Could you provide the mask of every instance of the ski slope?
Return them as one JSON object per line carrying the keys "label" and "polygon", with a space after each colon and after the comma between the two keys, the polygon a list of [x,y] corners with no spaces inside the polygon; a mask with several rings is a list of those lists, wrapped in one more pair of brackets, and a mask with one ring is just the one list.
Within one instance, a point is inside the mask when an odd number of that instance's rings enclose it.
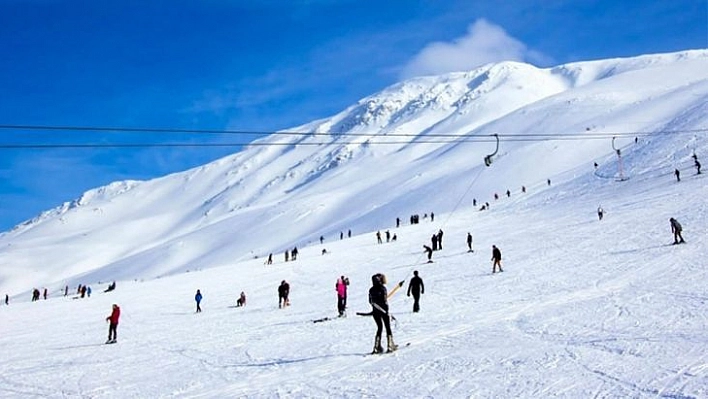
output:
{"label": "ski slope", "polygon": [[[106,284],[92,283],[93,297],[76,300],[53,291],[49,299],[34,303],[18,298],[0,310],[0,397],[15,398],[221,398],[225,397],[300,398],[364,397],[437,398],[485,397],[708,398],[708,290],[706,270],[708,213],[706,177],[686,170],[680,183],[668,174],[643,175],[624,182],[603,178],[589,167],[554,177],[551,187],[543,181],[492,202],[488,212],[472,208],[467,197],[453,213],[436,213],[435,222],[422,218],[419,225],[407,225],[408,215],[399,215],[406,224],[395,229],[395,215],[380,221],[380,230],[397,234],[397,242],[376,244],[375,230],[340,240],[338,236],[300,249],[298,261],[285,263],[281,254],[274,254],[274,265],[264,266],[264,258],[228,263],[201,271],[197,263],[189,273],[142,281],[119,281],[115,292],[101,293]],[[390,284],[405,279],[407,284],[390,300],[396,342],[412,344],[392,354],[365,356],[372,350],[375,327],[372,318],[353,315],[357,311],[368,311],[367,294],[372,273],[385,272]],[[349,276],[348,317],[317,323],[312,320],[336,316],[335,280],[342,274]],[[426,285],[419,314],[412,313],[412,300],[404,292],[413,270],[418,270]],[[117,345],[104,345],[111,303],[122,306]],[[432,264],[424,264],[422,245],[439,229],[444,230],[443,249],[434,253]],[[686,245],[673,246],[668,220],[673,215],[683,224]],[[277,286],[283,278],[291,284],[291,307],[278,309]],[[491,274],[491,244],[502,249],[504,273]],[[193,297],[198,288],[203,294],[202,313],[196,315]],[[235,309],[235,300],[242,289],[248,296],[247,306]],[[475,253],[466,253],[465,237],[468,231],[473,233]],[[599,203],[607,211],[601,222],[595,212]],[[493,165],[479,174],[494,172]]]}

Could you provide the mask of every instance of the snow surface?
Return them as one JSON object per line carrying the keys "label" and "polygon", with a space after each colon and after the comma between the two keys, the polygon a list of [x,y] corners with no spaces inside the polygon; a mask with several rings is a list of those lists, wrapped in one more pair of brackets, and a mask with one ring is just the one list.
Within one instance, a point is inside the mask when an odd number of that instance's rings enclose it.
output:
{"label": "snow surface", "polygon": [[[271,136],[242,152],[192,170],[145,182],[120,182],[88,192],[81,199],[46,213],[0,236],[0,289],[11,294],[10,305],[0,308],[0,397],[295,397],[476,397],[631,397],[708,398],[708,288],[706,270],[708,212],[705,174],[695,175],[691,155],[708,153],[708,50],[579,63],[538,71],[522,64],[498,64],[467,73],[415,79],[364,100],[339,115],[298,128],[302,132],[330,132],[335,123],[361,135]],[[354,315],[369,310],[367,295],[372,273],[385,272],[390,285],[405,279],[405,286],[390,299],[396,342],[412,344],[393,354],[370,355],[375,329],[373,319]],[[503,141],[491,167],[483,167],[482,157],[493,150],[494,142],[425,143],[438,133],[486,137],[490,134],[582,133],[637,131],[637,138],[619,135],[626,181],[618,181],[617,159],[608,140]],[[414,269],[426,282],[420,313],[414,314],[405,290]],[[336,318],[335,280],[342,274],[349,276],[348,318]],[[122,306],[117,345],[104,345],[111,303]],[[444,248],[426,265],[422,247],[439,228],[444,231]],[[291,307],[278,309],[277,286],[283,278],[291,284]],[[688,244],[673,246],[668,217],[681,221]],[[504,273],[491,274],[490,249],[493,243],[502,249]],[[522,101],[504,101],[518,82],[528,82]],[[29,302],[31,287],[49,287],[49,299]],[[92,298],[73,299],[79,282],[93,287]],[[396,233],[398,241],[376,244],[375,231]],[[295,246],[301,251],[297,261],[284,263],[283,250]],[[466,253],[466,232],[474,234],[475,253]],[[203,292],[202,313],[195,314],[194,293]],[[484,124],[465,117],[466,112],[487,114]],[[249,296],[245,308],[234,307],[241,290]],[[492,206],[485,212],[471,205],[473,197]],[[102,293],[111,280],[118,280],[115,292]],[[411,213],[421,214],[421,224],[408,224]],[[274,252],[274,265],[263,265],[267,253]],[[596,216],[598,204],[607,212],[602,222]],[[681,183],[673,177],[674,167],[682,171]],[[70,285],[71,296],[63,297],[63,286]],[[472,93],[487,84],[487,93]],[[435,211],[435,221],[422,216]],[[396,216],[404,223],[395,229]]]}

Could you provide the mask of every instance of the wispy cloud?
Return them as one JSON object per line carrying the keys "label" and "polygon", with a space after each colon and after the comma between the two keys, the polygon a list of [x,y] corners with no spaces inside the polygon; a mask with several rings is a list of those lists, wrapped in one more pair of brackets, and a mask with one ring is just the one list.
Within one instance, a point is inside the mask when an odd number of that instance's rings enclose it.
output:
{"label": "wispy cloud", "polygon": [[455,39],[451,42],[434,42],[427,45],[402,68],[401,78],[408,78],[423,75],[431,75],[457,71],[469,70],[488,63],[507,61],[519,61],[535,63],[546,63],[549,58],[539,52],[530,49],[524,43],[508,34],[503,28],[484,19],[478,19],[468,27],[467,33],[463,36]]}

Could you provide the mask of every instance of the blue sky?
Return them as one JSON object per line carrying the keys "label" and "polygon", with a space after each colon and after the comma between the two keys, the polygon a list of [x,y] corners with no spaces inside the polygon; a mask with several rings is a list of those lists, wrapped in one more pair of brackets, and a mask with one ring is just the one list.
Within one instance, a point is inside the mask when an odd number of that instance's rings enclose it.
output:
{"label": "blue sky", "polygon": [[[570,62],[708,47],[708,0],[573,0],[464,1],[364,0],[162,1],[0,0],[0,125],[93,126],[230,130],[266,132],[287,128],[332,115],[361,98],[411,76],[470,69],[488,62],[518,60],[544,67]],[[149,179],[202,164],[239,150],[235,148],[28,149],[1,148],[10,144],[127,143],[186,142],[205,143],[248,142],[257,136],[194,135],[0,129],[0,232],[77,196],[86,190],[124,179]]]}

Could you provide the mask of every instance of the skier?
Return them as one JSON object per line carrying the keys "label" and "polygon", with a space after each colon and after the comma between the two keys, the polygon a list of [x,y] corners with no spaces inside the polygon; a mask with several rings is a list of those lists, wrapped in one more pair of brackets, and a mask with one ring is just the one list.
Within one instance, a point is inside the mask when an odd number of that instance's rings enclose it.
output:
{"label": "skier", "polygon": [[295,261],[297,259],[298,251],[297,247],[294,247],[291,252],[291,257],[292,261]]}
{"label": "skier", "polygon": [[45,287],[43,291],[43,299],[46,300],[47,298],[48,291],[46,287]]}
{"label": "skier", "polygon": [[681,225],[677,220],[672,217],[669,220],[671,225],[671,229],[674,236],[674,245],[682,243],[686,243],[685,242],[681,234],[682,230],[682,226]]}
{"label": "skier", "polygon": [[279,308],[283,308],[289,306],[289,289],[290,287],[286,280],[283,280],[278,288],[279,298]]}
{"label": "skier", "polygon": [[240,293],[240,297],[239,297],[236,302],[236,306],[239,307],[245,306],[246,302],[246,296],[244,292],[243,291]]}
{"label": "skier", "polygon": [[438,238],[437,234],[433,234],[431,237],[432,251],[437,251],[438,249]]}
{"label": "skier", "polygon": [[272,256],[273,256],[272,253],[269,253],[268,257],[265,263],[265,265],[271,265],[273,261]]}
{"label": "skier", "polygon": [[674,174],[677,180],[677,182],[680,182],[680,173],[679,169],[675,169]]}
{"label": "skier", "polygon": [[551,184],[551,179],[547,179],[547,185],[550,186]]}
{"label": "skier", "polygon": [[320,239],[320,243],[323,244],[324,238],[321,234]]}
{"label": "skier", "polygon": [[386,276],[380,273],[372,275],[372,286],[369,291],[369,302],[372,306],[372,314],[377,327],[374,346],[372,354],[384,353],[381,344],[381,340],[382,328],[385,327],[387,336],[387,352],[395,351],[398,347],[393,340],[390,322],[390,318],[387,298],[388,294],[385,286],[386,282]]}
{"label": "skier", "polygon": [[112,313],[105,319],[109,324],[108,341],[107,339],[106,344],[115,343],[117,342],[117,328],[119,320],[120,314],[120,307],[116,304],[112,304]]}
{"label": "skier", "polygon": [[289,260],[289,251],[287,250],[285,250],[284,254],[285,262],[288,262]]}
{"label": "skier", "polygon": [[411,296],[412,292],[414,300],[413,308],[413,312],[415,313],[419,312],[420,308],[419,303],[420,295],[424,293],[424,284],[422,278],[419,277],[417,270],[413,272],[415,276],[411,280],[408,287],[407,296]]}
{"label": "skier", "polygon": [[701,166],[700,162],[696,159],[694,159],[694,166],[695,166],[697,170],[697,174],[701,174]]}
{"label": "skier", "polygon": [[507,190],[506,193],[507,197],[510,197],[511,195],[511,194],[510,190]]}
{"label": "skier", "polygon": [[198,313],[202,311],[200,305],[200,303],[203,297],[199,289],[198,289],[195,295],[196,307],[196,312]]}
{"label": "skier", "polygon": [[347,298],[347,287],[349,284],[349,279],[343,275],[337,280],[335,285],[335,289],[337,293],[337,305],[339,317],[345,317],[345,313]]}
{"label": "skier", "polygon": [[491,260],[493,261],[493,275],[496,271],[496,267],[498,266],[499,268],[499,272],[503,272],[503,270],[501,266],[501,251],[495,246],[497,245],[493,245],[492,248],[492,256]]}
{"label": "skier", "polygon": [[599,220],[602,220],[604,215],[604,211],[602,207],[600,206],[598,206],[598,210],[597,211]]}
{"label": "skier", "polygon": [[115,281],[111,283],[104,292],[109,292],[114,290],[116,286],[116,285]]}
{"label": "skier", "polygon": [[440,250],[444,249],[443,248],[442,244],[443,240],[443,230],[442,232],[441,228],[437,234],[437,238],[438,248]]}
{"label": "skier", "polygon": [[526,193],[526,187],[524,186],[522,186],[522,193]]}
{"label": "skier", "polygon": [[425,251],[427,255],[427,263],[433,263],[432,259],[433,249],[426,245],[423,245]]}
{"label": "skier", "polygon": [[397,228],[400,227],[400,221],[401,221],[400,217],[397,217],[396,220],[396,226]]}
{"label": "skier", "polygon": [[5,299],[5,304],[8,305],[9,305],[9,296],[10,295],[6,294]]}
{"label": "skier", "polygon": [[376,236],[378,245],[379,244],[383,243],[382,242],[381,234],[380,231],[377,231]]}
{"label": "skier", "polygon": [[68,296],[68,285],[65,286],[64,295],[65,297]]}
{"label": "skier", "polygon": [[434,214],[432,211],[430,215],[431,219],[431,222],[435,221],[434,220]]}
{"label": "skier", "polygon": [[467,235],[467,240],[468,252],[474,252],[473,247],[473,237],[469,231]]}
{"label": "skier", "polygon": [[[92,291],[90,286],[88,286],[87,289],[87,296],[90,298]],[[46,300],[46,295],[45,298]]]}

